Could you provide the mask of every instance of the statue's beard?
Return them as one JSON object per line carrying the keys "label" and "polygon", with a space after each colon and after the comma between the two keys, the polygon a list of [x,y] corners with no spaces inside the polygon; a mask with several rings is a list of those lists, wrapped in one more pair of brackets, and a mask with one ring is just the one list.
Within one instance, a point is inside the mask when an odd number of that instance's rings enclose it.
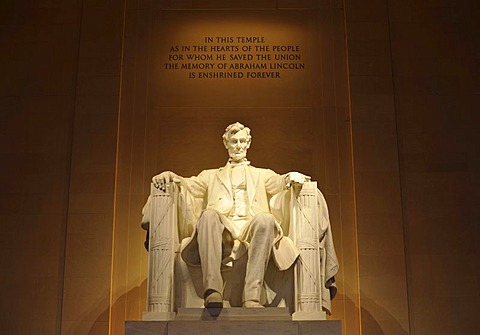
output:
{"label": "statue's beard", "polygon": [[238,160],[245,159],[246,157],[246,150],[240,150],[242,151],[238,151],[230,152],[229,155],[232,160]]}

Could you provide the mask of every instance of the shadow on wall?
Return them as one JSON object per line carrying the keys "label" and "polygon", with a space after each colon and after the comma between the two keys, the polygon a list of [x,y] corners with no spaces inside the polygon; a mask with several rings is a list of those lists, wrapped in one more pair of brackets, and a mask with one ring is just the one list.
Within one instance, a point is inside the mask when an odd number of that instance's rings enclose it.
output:
{"label": "shadow on wall", "polygon": [[[409,335],[408,331],[404,329],[399,321],[383,307],[367,297],[362,295],[362,305],[361,309],[362,321],[361,320],[363,334],[372,335]],[[105,304],[100,301],[87,312],[72,331],[67,331],[66,334],[81,335],[87,334],[90,335],[104,335],[108,334],[108,315],[109,311],[108,307],[98,314],[99,307]],[[127,300],[140,301],[140,297],[142,292],[146,291],[147,283],[146,278],[140,285],[133,288],[118,298],[114,303],[112,307],[113,311],[124,311]],[[111,334],[118,335],[124,334],[124,329],[125,319],[119,319],[114,316],[112,322],[112,330]],[[135,314],[136,317],[127,316],[127,319],[137,320],[141,320],[141,313],[146,309],[146,305],[134,304],[137,311],[130,309],[130,315]],[[350,298],[346,298],[344,302],[354,304]],[[95,314],[98,315],[94,321],[92,321]],[[88,328],[83,325],[90,324]],[[353,329],[353,333],[358,333]],[[348,307],[347,310],[353,310]]]}
{"label": "shadow on wall", "polygon": [[403,328],[400,322],[384,308],[371,299],[362,294],[361,303],[362,333],[368,335],[407,335],[410,333]]}
{"label": "shadow on wall", "polygon": [[88,310],[88,312],[85,312],[79,320],[71,321],[65,321],[61,322],[64,324],[62,331],[62,334],[71,335],[108,335],[108,326],[109,314],[108,303],[105,309],[105,300],[99,300],[96,304],[92,305]]}
{"label": "shadow on wall", "polygon": [[[112,309],[111,330],[110,335],[121,335],[125,334],[125,321],[130,320],[142,320],[142,312],[146,311],[147,305],[146,307],[145,293],[147,290],[147,280],[145,277],[139,286],[135,286],[119,297],[113,302]],[[104,333],[100,334],[91,331],[88,335],[104,335]]]}
{"label": "shadow on wall", "polygon": [[[146,308],[144,304],[139,304],[141,293],[146,291],[147,283],[146,278],[140,286],[136,286],[121,296],[113,303],[112,310],[112,324],[109,326],[109,307],[105,300],[100,300],[89,308],[88,312],[84,313],[80,319],[73,322],[69,329],[65,329],[63,333],[70,335],[108,335],[110,326],[111,326],[110,334],[115,335],[123,335],[125,331],[125,318],[132,320],[141,320],[141,314]],[[125,306],[128,299],[137,303],[132,303],[132,307],[128,311]],[[104,296],[103,293],[98,296]]]}

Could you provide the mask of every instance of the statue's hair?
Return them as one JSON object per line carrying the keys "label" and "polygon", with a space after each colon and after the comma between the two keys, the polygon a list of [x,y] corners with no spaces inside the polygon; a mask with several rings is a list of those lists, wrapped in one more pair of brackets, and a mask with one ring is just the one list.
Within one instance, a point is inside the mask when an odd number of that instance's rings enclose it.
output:
{"label": "statue's hair", "polygon": [[225,129],[225,132],[222,137],[225,144],[226,143],[227,143],[231,136],[242,130],[246,131],[248,141],[250,142],[251,140],[250,129],[242,124],[238,122],[231,124]]}

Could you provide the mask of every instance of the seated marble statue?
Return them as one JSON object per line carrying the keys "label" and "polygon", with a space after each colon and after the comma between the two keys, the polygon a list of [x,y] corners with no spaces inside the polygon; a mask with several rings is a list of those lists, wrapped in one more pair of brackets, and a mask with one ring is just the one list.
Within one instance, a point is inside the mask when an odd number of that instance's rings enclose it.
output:
{"label": "seated marble statue", "polygon": [[[253,167],[247,159],[247,152],[251,143],[250,129],[238,122],[228,126],[223,136],[223,142],[229,154],[229,160],[224,167],[202,171],[198,176],[184,178],[170,171],[163,172],[153,177],[152,182],[158,189],[165,190],[169,182],[175,182],[184,194],[194,198],[203,200],[203,206],[199,212],[198,221],[193,224],[193,228],[188,241],[182,244],[181,257],[189,265],[201,267],[203,279],[203,298],[205,308],[223,308],[223,291],[224,285],[220,269],[242,257],[247,257],[243,296],[243,308],[263,308],[261,296],[264,279],[268,264],[272,260],[280,272],[289,269],[299,256],[299,252],[290,239],[285,236],[282,224],[272,213],[271,198],[292,187],[299,191],[304,183],[310,181],[310,177],[298,172],[292,172],[280,175],[269,169]],[[333,277],[338,267],[333,250],[333,262],[330,266],[335,270],[324,280],[329,282],[327,290],[334,288]]]}

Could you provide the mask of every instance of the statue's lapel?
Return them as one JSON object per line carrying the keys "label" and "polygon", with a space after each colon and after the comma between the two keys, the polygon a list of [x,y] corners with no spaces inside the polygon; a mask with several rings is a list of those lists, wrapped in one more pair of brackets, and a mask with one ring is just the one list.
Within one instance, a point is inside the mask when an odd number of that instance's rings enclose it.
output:
{"label": "statue's lapel", "polygon": [[258,178],[258,173],[254,173],[254,168],[249,165],[245,167],[246,173],[247,189],[250,205],[254,200],[257,186]]}
{"label": "statue's lapel", "polygon": [[228,163],[225,167],[221,168],[217,174],[217,176],[223,185],[226,189],[228,193],[232,196],[232,188],[230,176],[230,168]]}

